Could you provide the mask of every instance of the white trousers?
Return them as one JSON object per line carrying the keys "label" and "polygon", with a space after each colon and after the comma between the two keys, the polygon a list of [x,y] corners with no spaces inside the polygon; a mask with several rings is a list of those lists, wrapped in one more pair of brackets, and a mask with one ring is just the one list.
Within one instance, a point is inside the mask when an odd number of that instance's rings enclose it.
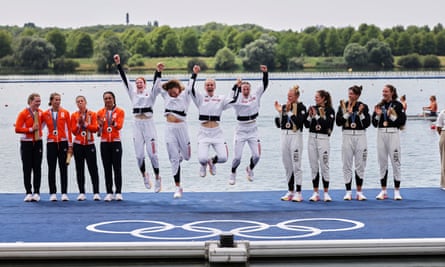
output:
{"label": "white trousers", "polygon": [[135,118],[133,129],[133,138],[134,148],[139,168],[141,167],[145,160],[145,156],[144,147],[146,151],[153,167],[154,168],[159,168],[159,164],[157,148],[157,133],[153,119],[139,119]]}
{"label": "white trousers", "polygon": [[380,171],[380,179],[383,179],[385,175],[388,170],[388,157],[391,162],[393,171],[393,176],[395,181],[401,181],[401,151],[399,131],[397,128],[378,128],[377,141],[377,147],[378,159]]}
{"label": "white trousers", "polygon": [[288,184],[290,180],[293,173],[296,186],[297,185],[302,185],[302,181],[303,175],[301,166],[302,164],[303,138],[302,132],[298,131],[294,132],[291,130],[281,130],[281,141],[282,159]]}
{"label": "white trousers", "polygon": [[364,180],[364,175],[366,166],[367,158],[367,139],[365,130],[344,130],[342,140],[342,155],[343,169],[344,181],[346,185],[352,182],[353,174],[354,174],[353,167],[353,163],[355,166],[355,171],[360,178]]}
{"label": "white trousers", "polygon": [[315,179],[320,170],[321,177],[328,182],[330,178],[329,173],[329,165],[330,143],[329,136],[326,134],[309,133],[308,144],[308,154],[311,171],[311,175],[312,179]]}
{"label": "white trousers", "polygon": [[255,121],[251,123],[241,123],[237,126],[234,139],[234,157],[232,163],[232,168],[236,168],[240,165],[241,161],[242,154],[244,146],[247,143],[249,146],[251,153],[252,160],[254,164],[258,163],[261,155],[261,146],[257,126]]}
{"label": "white trousers", "polygon": [[206,165],[209,159],[209,151],[211,147],[213,148],[216,153],[218,163],[223,163],[227,161],[228,157],[228,150],[226,142],[225,142],[222,129],[219,127],[211,128],[201,127],[198,136],[198,159],[201,165]]}
{"label": "white trousers", "polygon": [[177,123],[173,123],[167,122],[165,129],[165,140],[169,158],[171,164],[173,176],[177,174],[180,164],[184,160],[189,160],[191,156],[190,140],[189,137],[186,122]]}

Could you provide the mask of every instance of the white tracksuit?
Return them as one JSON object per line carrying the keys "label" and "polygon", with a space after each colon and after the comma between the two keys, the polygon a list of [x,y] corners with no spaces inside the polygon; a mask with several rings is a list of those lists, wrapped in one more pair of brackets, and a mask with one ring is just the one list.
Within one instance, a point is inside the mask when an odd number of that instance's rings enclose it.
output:
{"label": "white tracksuit", "polygon": [[[120,75],[132,103],[134,117],[133,134],[133,143],[138,165],[141,171],[145,171],[145,157],[144,146],[155,172],[159,172],[159,163],[157,151],[157,133],[153,119],[153,108],[157,94],[159,93],[161,84],[161,74],[157,72],[155,74],[153,87],[150,89],[145,89],[143,93],[137,93],[135,89],[132,86],[120,64],[118,64],[118,70]],[[143,114],[147,118],[143,119],[137,117]]]}
{"label": "white tracksuit", "polygon": [[[361,186],[364,178],[367,159],[367,141],[366,130],[370,125],[371,121],[369,113],[369,109],[367,105],[359,101],[357,101],[352,109],[353,110],[352,114],[343,112],[341,105],[338,109],[336,116],[336,121],[337,125],[342,127],[342,152],[343,172],[344,180],[347,190],[351,190],[352,179],[354,175],[353,164],[355,165],[356,181],[357,186]],[[358,109],[360,105],[364,105],[363,111],[358,115]],[[344,106],[348,106],[348,102],[346,102]]]}
{"label": "white tracksuit", "polygon": [[[388,156],[391,162],[393,171],[393,175],[396,188],[400,187],[401,175],[401,151],[399,129],[405,125],[406,121],[406,116],[402,104],[396,100],[380,104],[383,114],[379,116],[374,112],[372,116],[372,123],[374,127],[378,128],[377,139],[377,147],[378,159],[380,170],[380,175],[381,185],[386,187],[387,183],[388,169]],[[392,109],[395,111],[396,115],[387,115],[387,110]]]}

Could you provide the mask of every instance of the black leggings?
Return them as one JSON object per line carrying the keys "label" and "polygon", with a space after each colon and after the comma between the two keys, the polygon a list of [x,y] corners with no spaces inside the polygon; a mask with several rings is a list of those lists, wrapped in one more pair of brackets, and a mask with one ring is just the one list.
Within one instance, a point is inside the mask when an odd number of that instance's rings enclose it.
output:
{"label": "black leggings", "polygon": [[81,193],[85,193],[85,161],[86,161],[89,173],[90,174],[93,187],[93,194],[99,193],[99,180],[97,162],[96,153],[96,149],[94,144],[86,145],[82,145],[74,143],[73,148],[73,152],[75,161],[76,169],[76,174],[79,191]]}
{"label": "black leggings", "polygon": [[[21,141],[20,151],[23,168],[24,187],[25,187],[26,194],[32,194],[34,188],[34,193],[40,194],[41,176],[41,167],[43,150],[42,141],[40,140],[35,142],[29,141]],[[31,185],[31,175],[33,173],[33,182]]]}
{"label": "black leggings", "polygon": [[122,146],[121,142],[101,142],[100,146],[101,152],[102,161],[104,170],[105,180],[107,194],[113,194],[113,170],[114,172],[114,179],[115,193],[121,193],[122,187],[122,167],[121,169],[122,163]]}
{"label": "black leggings", "polygon": [[61,193],[66,195],[67,191],[67,182],[68,178],[67,173],[67,168],[66,161],[68,149],[68,141],[63,141],[58,143],[56,142],[47,142],[47,152],[48,174],[48,178],[49,190],[50,194],[54,194],[57,192],[56,181],[56,172],[57,162],[59,165],[61,184]]}

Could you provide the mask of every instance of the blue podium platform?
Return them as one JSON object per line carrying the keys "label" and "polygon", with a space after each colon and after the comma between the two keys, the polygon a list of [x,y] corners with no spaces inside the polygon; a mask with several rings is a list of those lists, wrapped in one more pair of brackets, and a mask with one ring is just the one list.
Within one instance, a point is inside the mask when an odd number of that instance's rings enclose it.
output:
{"label": "blue podium platform", "polygon": [[218,241],[223,235],[233,236],[235,247],[242,246],[249,257],[265,255],[273,256],[297,253],[308,255],[323,253],[334,255],[348,251],[352,253],[385,254],[395,250],[400,253],[429,254],[445,255],[445,191],[438,188],[402,188],[403,201],[392,200],[392,190],[389,190],[389,198],[385,200],[375,200],[378,189],[369,189],[365,191],[368,201],[343,201],[344,190],[330,190],[332,202],[309,202],[311,191],[303,191],[305,201],[298,203],[279,200],[283,191],[225,192],[185,192],[182,199],[173,199],[173,192],[123,193],[124,201],[93,201],[90,194],[85,202],[74,201],[76,195],[70,194],[70,201],[49,202],[47,194],[43,194],[40,202],[23,203],[23,194],[0,194],[0,258],[13,259],[24,257],[74,257],[87,254],[91,257],[167,257],[199,255],[208,252],[210,244]]}

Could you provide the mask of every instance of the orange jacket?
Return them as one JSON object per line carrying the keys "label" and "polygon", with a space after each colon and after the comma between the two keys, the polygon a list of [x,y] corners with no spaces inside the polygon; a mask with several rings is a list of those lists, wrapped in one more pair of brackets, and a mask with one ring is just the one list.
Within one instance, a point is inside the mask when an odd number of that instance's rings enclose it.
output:
{"label": "orange jacket", "polygon": [[18,114],[15,125],[15,132],[23,135],[21,136],[20,140],[23,141],[34,141],[41,140],[42,136],[42,121],[43,111],[40,109],[38,109],[38,115],[39,131],[39,136],[37,139],[32,128],[34,124],[34,115],[29,107],[24,109]]}
{"label": "orange jacket", "polygon": [[100,122],[98,123],[100,126],[102,121],[102,127],[98,130],[101,131],[101,142],[111,142],[120,141],[120,135],[119,131],[122,129],[124,121],[125,113],[123,109],[116,107],[111,111],[111,116],[109,116],[108,110],[105,108],[100,109],[97,113],[97,117]]}
{"label": "orange jacket", "polygon": [[[68,141],[70,147],[72,144],[72,138],[70,122],[70,114],[67,110],[60,107],[57,113],[57,120],[55,121],[52,113],[52,109],[49,109],[43,113],[43,120],[47,126],[48,130],[47,142],[55,142]],[[56,125],[53,123],[56,122]]]}
{"label": "orange jacket", "polygon": [[[82,119],[79,111],[74,112],[71,116],[71,130],[73,135],[75,136],[74,143],[83,145],[94,144],[94,137],[93,133],[97,132],[98,128],[97,119],[97,114],[93,111],[87,110],[86,116]],[[85,124],[81,125],[78,123],[84,120]],[[83,126],[86,125],[86,127]]]}

